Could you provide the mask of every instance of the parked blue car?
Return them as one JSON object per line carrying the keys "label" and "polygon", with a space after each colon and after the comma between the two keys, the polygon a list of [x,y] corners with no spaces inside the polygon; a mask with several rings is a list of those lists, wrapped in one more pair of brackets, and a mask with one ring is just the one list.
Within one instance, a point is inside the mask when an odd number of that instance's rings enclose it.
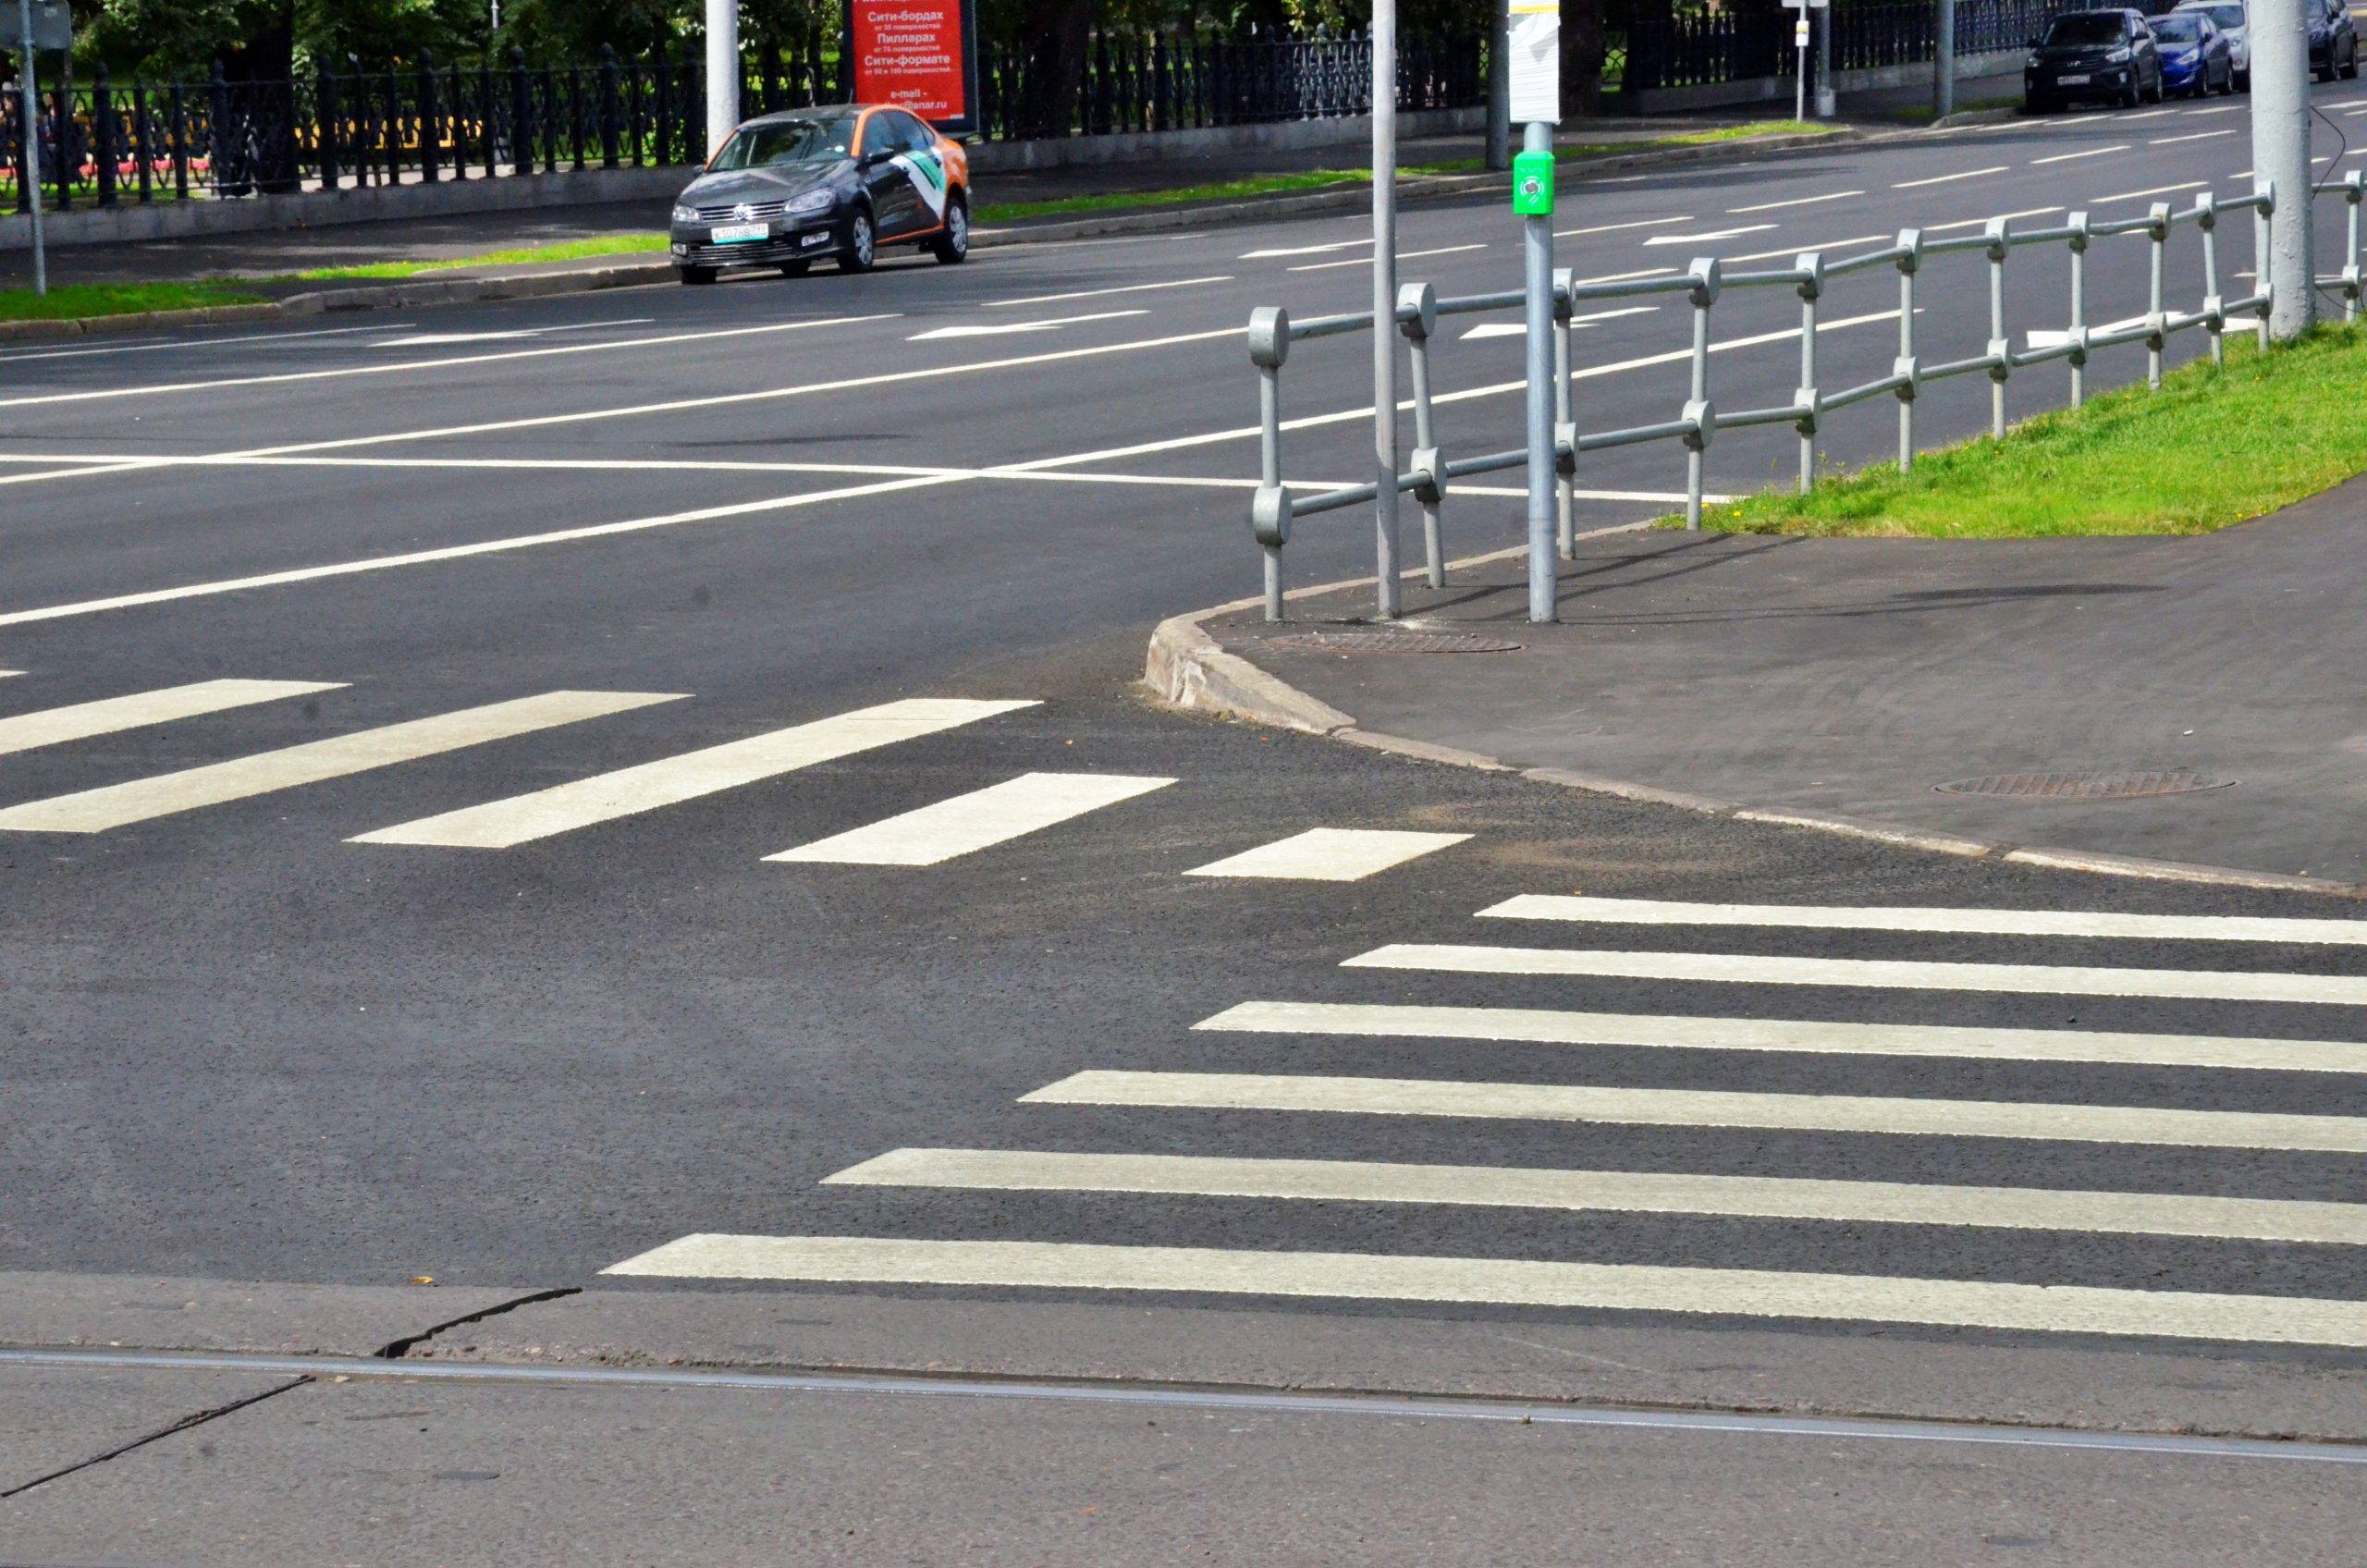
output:
{"label": "parked blue car", "polygon": [[2215,91],[2232,93],[2235,90],[2235,69],[2231,42],[2206,13],[2183,9],[2148,18],[2159,46],[2165,94],[2203,97]]}

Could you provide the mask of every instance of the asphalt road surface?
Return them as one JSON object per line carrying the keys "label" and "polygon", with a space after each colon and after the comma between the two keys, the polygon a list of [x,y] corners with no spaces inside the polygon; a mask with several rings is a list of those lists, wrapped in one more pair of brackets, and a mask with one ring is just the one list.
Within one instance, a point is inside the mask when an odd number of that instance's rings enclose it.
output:
{"label": "asphalt road surface", "polygon": [[[277,1281],[706,1292],[840,1286],[943,1302],[1248,1306],[1305,1317],[1709,1326],[2005,1347],[2185,1348],[2336,1377],[2367,1347],[2356,1046],[2367,964],[2345,910],[2275,896],[2067,877],[1643,807],[1152,709],[1130,687],[1153,621],[1255,592],[1258,559],[1244,524],[1257,398],[1240,327],[1254,304],[1312,314],[1365,304],[1363,220],[1331,217],[821,275],[0,354],[0,982],[10,1000],[0,1034],[0,1268]],[[1878,247],[1902,226],[1944,232],[2248,190],[2241,98],[1588,182],[1564,192],[1557,260],[1584,276]],[[1686,312],[1667,304],[1585,325],[1580,424],[1675,417]],[[1283,379],[1291,477],[1351,481],[1369,459],[1362,342],[1302,344]],[[1513,287],[1518,238],[1501,202],[1407,212],[1402,271],[1455,293]],[[1797,302],[1765,289],[1719,306],[1716,398],[1729,408],[1785,402],[1796,381]],[[1441,344],[1451,449],[1517,444],[1519,338]],[[1884,374],[1896,335],[1895,284],[1876,272],[1829,295],[1824,363],[1836,383]],[[1676,501],[1683,456],[1666,446],[1606,454],[1582,475],[1588,525],[1634,522]],[[1975,354],[1987,337],[1983,262],[1960,255],[1927,272],[1926,354]],[[1301,582],[1370,571],[1368,523],[1348,512],[1304,523],[1290,554]],[[2115,239],[2091,257],[2091,320],[2142,312],[2145,244]],[[1517,473],[1449,503],[1456,554],[1515,541]],[[1733,491],[1781,478],[1789,430],[1719,440],[1710,483]],[[2350,168],[2367,95],[2323,88],[2320,170]],[[1927,441],[1981,429],[1988,385],[1968,377],[1926,397]],[[1889,452],[1888,402],[1832,419],[1822,446],[1843,464]],[[2017,322],[2063,300],[2059,255],[2008,264]],[[1650,901],[1608,921],[1506,900],[1578,892]],[[2008,911],[1966,930],[1861,913],[1903,904]],[[2062,400],[2063,368],[2014,377],[2017,413]],[[2192,231],[2173,250],[2172,303],[2201,294]],[[2066,910],[2174,916],[2116,925],[2032,919]],[[2131,348],[2091,372],[2100,386],[2143,374]],[[2222,267],[2250,268],[2249,226],[2229,225]],[[2225,914],[2344,924],[2211,925]]]}

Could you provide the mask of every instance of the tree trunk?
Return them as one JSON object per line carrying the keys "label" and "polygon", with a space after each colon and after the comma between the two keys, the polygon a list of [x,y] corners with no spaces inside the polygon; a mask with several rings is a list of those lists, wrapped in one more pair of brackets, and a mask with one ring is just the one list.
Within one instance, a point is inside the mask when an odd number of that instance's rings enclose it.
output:
{"label": "tree trunk", "polygon": [[1560,80],[1564,120],[1598,116],[1602,112],[1602,75],[1607,54],[1602,0],[1562,0]]}
{"label": "tree trunk", "polygon": [[1035,137],[1067,136],[1089,48],[1094,0],[1040,0],[1029,11],[1021,119],[1024,135]]}

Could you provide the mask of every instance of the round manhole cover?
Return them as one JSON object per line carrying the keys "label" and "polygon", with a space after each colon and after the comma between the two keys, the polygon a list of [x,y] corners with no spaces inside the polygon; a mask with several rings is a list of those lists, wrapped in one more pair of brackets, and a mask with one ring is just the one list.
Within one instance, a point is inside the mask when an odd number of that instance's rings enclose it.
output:
{"label": "round manhole cover", "polygon": [[1319,631],[1269,638],[1269,646],[1296,651],[1351,654],[1483,654],[1519,651],[1521,643],[1472,634],[1392,631]]}
{"label": "round manhole cover", "polygon": [[2110,800],[2152,797],[2221,789],[2235,785],[2236,779],[2200,774],[2188,769],[2117,771],[2101,770],[1995,775],[1941,783],[1933,787],[1940,792],[2005,797],[2071,800]]}

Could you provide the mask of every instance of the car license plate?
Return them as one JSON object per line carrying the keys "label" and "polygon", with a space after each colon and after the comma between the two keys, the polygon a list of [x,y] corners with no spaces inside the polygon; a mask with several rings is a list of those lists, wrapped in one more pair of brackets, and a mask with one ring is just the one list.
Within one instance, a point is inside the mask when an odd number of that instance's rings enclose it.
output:
{"label": "car license plate", "polygon": [[769,237],[769,225],[763,223],[716,226],[711,231],[711,240],[715,243],[729,243],[762,240]]}
{"label": "car license plate", "polygon": [[[2058,77],[2055,83],[2059,86],[2089,85],[2091,79],[2088,74],[2066,74]],[[718,239],[722,238],[723,231],[717,230]]]}

